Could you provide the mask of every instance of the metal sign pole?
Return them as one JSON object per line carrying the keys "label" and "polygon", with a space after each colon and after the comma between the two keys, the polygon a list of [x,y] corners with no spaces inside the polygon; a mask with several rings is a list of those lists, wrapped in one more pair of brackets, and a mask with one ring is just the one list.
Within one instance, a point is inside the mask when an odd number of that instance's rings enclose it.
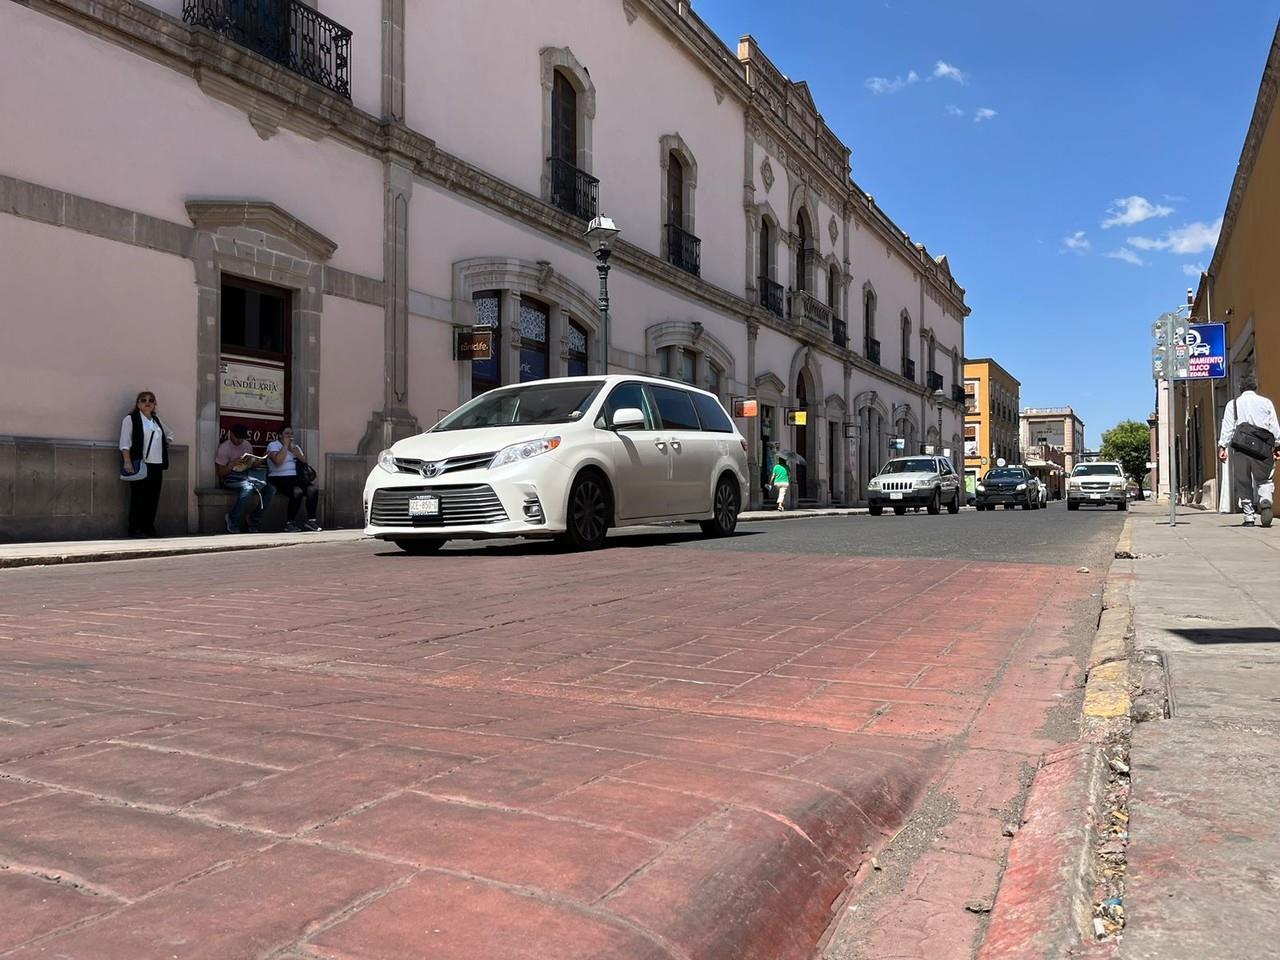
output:
{"label": "metal sign pole", "polygon": [[1178,488],[1178,479],[1176,409],[1176,400],[1177,396],[1176,381],[1171,379],[1167,381],[1168,387],[1169,411],[1169,458],[1170,474],[1169,481],[1170,515],[1169,523],[1171,527],[1176,526],[1176,508]]}

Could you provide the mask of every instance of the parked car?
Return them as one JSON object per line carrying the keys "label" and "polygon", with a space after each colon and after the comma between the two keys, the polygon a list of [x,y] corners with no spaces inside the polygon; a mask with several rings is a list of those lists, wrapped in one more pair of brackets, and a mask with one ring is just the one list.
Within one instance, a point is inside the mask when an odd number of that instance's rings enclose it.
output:
{"label": "parked car", "polygon": [[1119,510],[1127,510],[1129,497],[1127,481],[1120,463],[1096,461],[1077,465],[1069,477],[1067,488],[1067,510],[1077,510],[1081,504],[1100,505],[1113,505]]}
{"label": "parked car", "polygon": [[976,487],[976,506],[979,511],[993,510],[999,505],[1012,509],[1019,506],[1027,510],[1040,509],[1044,504],[1041,493],[1041,486],[1037,478],[1023,466],[995,467],[985,475]]}
{"label": "parked car", "polygon": [[501,537],[553,537],[578,550],[599,547],[612,527],[672,520],[697,520],[708,537],[733,534],[748,484],[746,442],[714,394],[671,381],[637,376],[612,375],[541,380],[492,390],[462,405],[426,432],[399,441],[381,454],[364,487],[365,532],[415,554],[435,553],[447,540]]}
{"label": "parked car", "polygon": [[880,516],[887,504],[898,515],[904,514],[908,506],[918,508],[923,505],[929,514],[938,514],[944,504],[949,514],[957,514],[964,499],[963,479],[956,472],[948,458],[935,456],[912,456],[892,459],[885,464],[877,476],[868,482],[867,498],[870,515]]}

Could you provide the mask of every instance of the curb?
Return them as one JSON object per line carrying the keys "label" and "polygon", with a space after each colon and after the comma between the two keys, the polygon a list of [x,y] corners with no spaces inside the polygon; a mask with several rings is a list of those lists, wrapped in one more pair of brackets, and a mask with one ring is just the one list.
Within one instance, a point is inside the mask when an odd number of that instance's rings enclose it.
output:
{"label": "curb", "polygon": [[69,551],[65,553],[32,554],[23,556],[0,556],[0,570],[47,566],[161,558],[205,554],[261,550],[328,543],[356,542],[368,538],[361,536],[310,536],[306,539],[292,540],[271,540],[264,542],[231,541],[181,546],[131,549],[123,547],[81,553]]}
{"label": "curb", "polygon": [[[1096,942],[1086,935],[1092,922],[1094,814],[1107,792],[1109,761],[1102,748],[1127,723],[1131,711],[1129,649],[1133,616],[1131,583],[1109,573],[1103,589],[1103,608],[1088,657],[1079,741],[1047,755],[1035,777],[1001,878],[990,923],[977,960],[1056,960],[1070,956],[1115,957],[1116,942]],[[1116,545],[1117,558],[1130,555],[1133,518],[1127,518]]]}

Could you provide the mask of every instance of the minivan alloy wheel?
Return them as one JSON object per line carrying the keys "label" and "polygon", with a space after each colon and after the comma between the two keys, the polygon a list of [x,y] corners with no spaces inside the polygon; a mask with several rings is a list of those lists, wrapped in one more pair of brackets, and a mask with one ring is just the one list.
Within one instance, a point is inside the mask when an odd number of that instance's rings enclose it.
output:
{"label": "minivan alloy wheel", "polygon": [[736,486],[727,478],[722,478],[717,485],[714,497],[712,519],[700,523],[703,533],[709,536],[727,536],[732,534],[736,528],[739,510],[739,499]]}
{"label": "minivan alloy wheel", "polygon": [[608,496],[600,481],[593,474],[586,474],[576,480],[569,496],[566,540],[576,549],[593,549],[602,545],[607,535],[608,523]]}

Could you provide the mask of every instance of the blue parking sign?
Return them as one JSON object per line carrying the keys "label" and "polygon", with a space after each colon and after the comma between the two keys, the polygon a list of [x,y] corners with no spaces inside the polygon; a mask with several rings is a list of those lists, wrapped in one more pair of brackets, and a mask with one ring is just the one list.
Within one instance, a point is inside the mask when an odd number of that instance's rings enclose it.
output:
{"label": "blue parking sign", "polygon": [[1178,350],[1174,364],[1174,380],[1197,380],[1220,379],[1227,377],[1226,332],[1224,323],[1188,324],[1182,345],[1186,351]]}

